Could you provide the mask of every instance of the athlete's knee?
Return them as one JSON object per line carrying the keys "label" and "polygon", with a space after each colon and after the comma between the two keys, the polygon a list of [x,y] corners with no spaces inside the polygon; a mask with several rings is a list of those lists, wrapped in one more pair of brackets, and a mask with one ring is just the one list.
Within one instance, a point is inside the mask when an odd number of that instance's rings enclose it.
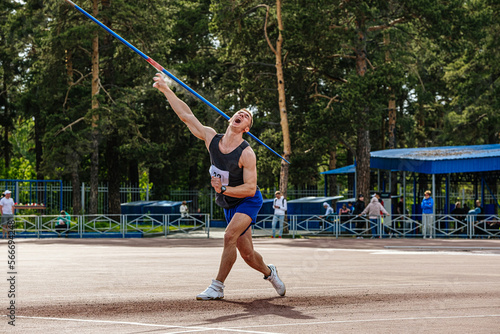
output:
{"label": "athlete's knee", "polygon": [[239,235],[233,231],[231,230],[227,230],[224,235],[224,245],[235,245],[237,242]]}

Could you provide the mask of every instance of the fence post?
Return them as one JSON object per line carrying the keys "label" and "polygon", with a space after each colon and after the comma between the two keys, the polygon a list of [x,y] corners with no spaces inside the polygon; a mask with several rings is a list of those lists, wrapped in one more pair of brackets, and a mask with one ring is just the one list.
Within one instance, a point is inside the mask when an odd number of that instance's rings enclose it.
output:
{"label": "fence post", "polygon": [[126,216],[127,215],[120,215],[120,226],[122,233],[122,238],[125,238],[125,232],[126,228],[125,224],[126,218],[125,220]]}
{"label": "fence post", "polygon": [[41,217],[37,216],[35,219],[35,223],[37,235],[38,240],[40,237],[40,227],[41,229],[39,218]]}
{"label": "fence post", "polygon": [[[334,217],[334,225],[333,230],[335,234],[335,237],[338,238],[340,233],[340,220],[335,219]],[[340,219],[340,217],[338,218]]]}
{"label": "fence post", "polygon": [[81,204],[82,208],[81,213],[84,214],[85,212],[85,184],[86,183],[82,182],[81,191]]}
{"label": "fence post", "polygon": [[169,228],[170,224],[169,221],[170,215],[166,214],[162,216],[164,217],[163,218],[165,229],[165,237],[167,237],[169,233]]}
{"label": "fence post", "polygon": [[210,217],[207,215],[205,215],[205,223],[207,230],[207,239],[211,238],[210,237]]}
{"label": "fence post", "polygon": [[19,186],[18,182],[15,182],[15,190],[14,188],[15,194],[15,202],[17,203],[21,202],[19,200]]}

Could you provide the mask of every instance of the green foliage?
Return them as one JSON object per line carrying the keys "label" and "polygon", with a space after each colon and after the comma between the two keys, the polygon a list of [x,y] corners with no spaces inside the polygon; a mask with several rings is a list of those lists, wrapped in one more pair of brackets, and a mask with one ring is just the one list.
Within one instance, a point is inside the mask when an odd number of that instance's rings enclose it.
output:
{"label": "green foliage", "polygon": [[[331,152],[337,152],[337,166],[351,164],[359,127],[369,130],[371,150],[378,150],[387,144],[388,101],[393,93],[396,103],[396,147],[499,143],[500,109],[499,3],[491,0],[457,1],[326,1],[287,0],[282,3],[286,100],[292,149],[289,183],[292,188],[323,183],[319,172],[327,169],[332,159]],[[142,187],[149,184],[156,198],[163,198],[170,189],[203,189],[209,187],[208,169],[210,164],[204,143],[195,138],[174,114],[161,94],[151,87],[155,70],[140,57],[63,1],[42,3],[32,0],[24,2],[1,0],[0,25],[0,170],[6,177],[74,179],[76,173],[81,181],[88,182],[90,175],[90,136],[94,112],[99,116],[100,179],[104,181],[139,182]],[[100,5],[98,18],[229,115],[243,106],[255,112],[252,133],[279,153],[283,150],[274,55],[264,35],[265,3],[270,9],[266,30],[272,45],[277,41],[276,1],[237,0],[168,0],[137,2],[116,0],[108,7]],[[278,186],[281,161],[266,149],[249,139],[258,157],[259,186],[272,188]],[[91,35],[98,31],[100,47],[100,77],[99,110],[91,110]],[[227,123],[219,115],[178,87],[174,87],[203,123],[223,132]],[[360,55],[366,56],[366,66],[362,75],[355,58]],[[91,13],[90,1],[77,0],[77,4]]]}

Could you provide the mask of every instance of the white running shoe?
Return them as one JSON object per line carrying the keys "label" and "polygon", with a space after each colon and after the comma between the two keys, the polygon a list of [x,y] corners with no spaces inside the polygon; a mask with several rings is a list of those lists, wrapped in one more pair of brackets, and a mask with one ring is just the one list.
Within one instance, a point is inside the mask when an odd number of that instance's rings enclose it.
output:
{"label": "white running shoe", "polygon": [[271,264],[267,267],[271,270],[271,274],[268,276],[263,278],[265,279],[271,282],[271,283],[277,292],[280,296],[284,296],[286,292],[286,288],[285,285],[278,276],[277,270],[275,266]]}
{"label": "white running shoe", "polygon": [[221,282],[217,280],[213,279],[211,285],[204,291],[198,295],[196,297],[197,300],[214,300],[223,299],[224,297],[224,284]]}

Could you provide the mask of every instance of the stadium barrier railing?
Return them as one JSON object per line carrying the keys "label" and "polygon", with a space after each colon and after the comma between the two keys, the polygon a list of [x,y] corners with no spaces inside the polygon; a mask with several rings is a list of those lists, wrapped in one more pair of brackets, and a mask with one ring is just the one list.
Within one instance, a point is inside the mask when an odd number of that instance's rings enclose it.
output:
{"label": "stadium barrier railing", "polygon": [[[77,216],[72,216],[71,221],[64,230],[58,227],[59,215],[15,215],[14,220],[14,229],[17,237],[37,238],[56,237],[81,238],[102,237],[114,237],[125,238],[130,237],[179,236],[196,234],[205,237],[210,238],[210,214],[199,214],[182,216],[178,214],[83,215]],[[317,236],[371,238],[406,238],[423,237],[422,215],[394,215],[370,219],[365,216],[346,216],[332,215],[327,217],[318,215],[288,215],[284,223],[285,234],[294,238],[298,236]],[[469,214],[461,216],[455,216],[447,214],[436,214],[431,218],[429,235],[435,238],[500,238],[500,215],[483,215]],[[273,215],[259,215],[256,222],[252,227],[253,236],[271,236]]]}

